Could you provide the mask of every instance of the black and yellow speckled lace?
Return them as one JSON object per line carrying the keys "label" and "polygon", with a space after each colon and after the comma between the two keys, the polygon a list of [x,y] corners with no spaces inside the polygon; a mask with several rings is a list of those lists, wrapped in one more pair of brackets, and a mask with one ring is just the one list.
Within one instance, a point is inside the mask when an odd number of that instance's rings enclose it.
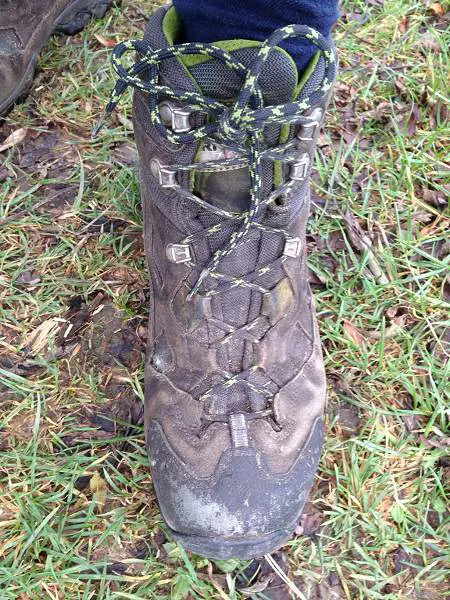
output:
{"label": "black and yellow speckled lace", "polygon": [[[171,165],[172,170],[221,170],[225,168],[248,165],[251,178],[251,200],[249,210],[238,215],[219,209],[214,210],[225,217],[241,220],[241,225],[231,236],[226,246],[216,251],[194,287],[194,294],[206,274],[221,277],[217,270],[221,259],[231,253],[253,225],[260,226],[259,220],[262,206],[269,204],[285,190],[278,189],[266,199],[262,198],[261,163],[263,159],[276,159],[291,163],[296,161],[293,142],[271,149],[261,149],[261,133],[268,124],[286,125],[308,123],[304,113],[322,99],[330,89],[335,76],[336,60],[334,49],[320,33],[310,27],[298,25],[289,25],[275,31],[262,45],[251,67],[247,68],[228,52],[211,44],[193,43],[182,44],[154,51],[143,41],[131,40],[120,43],[113,50],[112,64],[118,75],[118,80],[106,110],[107,115],[113,111],[125,90],[131,86],[147,93],[151,120],[160,135],[174,144],[184,144],[211,138],[224,144],[240,153],[243,157],[186,165]],[[258,87],[258,77],[272,49],[290,36],[309,39],[321,52],[324,60],[324,71],[322,81],[310,95],[300,100],[276,106],[263,106],[262,95]],[[222,61],[245,79],[236,101],[231,107],[196,92],[180,92],[160,84],[158,66],[161,61],[190,54],[202,54]],[[158,106],[159,97],[192,105],[206,111],[210,117],[208,123],[186,133],[176,133],[163,124]],[[129,51],[139,54],[139,60],[130,68],[125,68],[121,62],[122,57]],[[190,195],[193,200],[209,209],[212,207],[200,198]],[[237,284],[246,286],[248,282],[244,280]],[[145,70],[145,79],[140,76]]]}
{"label": "black and yellow speckled lace", "polygon": [[[236,157],[184,165],[169,165],[174,172],[195,170],[214,171],[248,166],[251,179],[250,207],[242,213],[234,213],[214,206],[179,185],[175,186],[178,193],[237,226],[225,245],[214,252],[191,291],[190,297],[198,292],[207,277],[218,279],[220,284],[201,293],[206,296],[220,293],[235,286],[241,286],[264,292],[268,291],[258,283],[258,278],[276,268],[286,259],[285,254],[272,263],[242,277],[231,277],[218,271],[221,260],[233,252],[252,227],[278,233],[289,241],[287,232],[262,224],[263,208],[288,192],[295,182],[288,180],[263,199],[262,186],[262,161],[267,159],[295,163],[298,159],[295,139],[275,148],[262,148],[262,131],[268,125],[311,124],[312,118],[305,115],[327,95],[335,79],[336,59],[334,48],[320,33],[306,26],[290,25],[276,30],[261,46],[249,69],[227,51],[210,44],[196,43],[182,44],[154,51],[143,41],[131,40],[118,44],[113,50],[113,66],[119,77],[106,110],[107,115],[113,111],[128,86],[147,92],[150,117],[153,125],[162,137],[174,144],[185,144],[210,140],[220,143],[236,152]],[[276,106],[264,106],[258,78],[272,49],[291,36],[309,39],[321,52],[324,67],[321,81],[309,95],[299,100]],[[235,102],[230,106],[197,92],[189,91],[176,91],[159,83],[159,64],[166,59],[201,54],[221,61],[241,76],[244,82]],[[165,126],[162,121],[159,106],[160,99],[171,100],[192,106],[208,115],[206,123],[187,132],[178,133]],[[238,382],[244,382],[255,392],[269,398],[275,393],[274,383],[263,374],[265,381],[254,384],[249,381],[249,375],[257,373],[259,368],[255,366],[236,374],[226,374],[225,381],[214,386],[200,397],[205,400]],[[220,343],[228,343],[237,333],[241,338],[251,337],[255,321],[240,328],[232,328]],[[128,69],[122,63],[123,56],[129,52],[137,53],[139,59]],[[200,232],[207,237],[223,229],[220,223]],[[182,244],[190,244],[198,234],[193,234],[182,240]],[[261,411],[250,418],[265,416],[269,411]]]}

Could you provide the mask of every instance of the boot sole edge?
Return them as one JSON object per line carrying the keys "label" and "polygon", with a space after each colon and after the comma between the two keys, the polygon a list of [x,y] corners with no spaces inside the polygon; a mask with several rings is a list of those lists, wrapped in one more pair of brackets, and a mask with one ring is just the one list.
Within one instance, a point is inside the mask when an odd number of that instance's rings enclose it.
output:
{"label": "boot sole edge", "polygon": [[271,532],[267,534],[248,539],[236,540],[221,538],[212,539],[207,537],[196,536],[192,536],[181,534],[169,528],[169,534],[187,550],[199,555],[218,560],[224,560],[232,558],[243,560],[248,560],[258,558],[266,554],[271,554],[277,550],[290,540],[295,530],[296,525]]}

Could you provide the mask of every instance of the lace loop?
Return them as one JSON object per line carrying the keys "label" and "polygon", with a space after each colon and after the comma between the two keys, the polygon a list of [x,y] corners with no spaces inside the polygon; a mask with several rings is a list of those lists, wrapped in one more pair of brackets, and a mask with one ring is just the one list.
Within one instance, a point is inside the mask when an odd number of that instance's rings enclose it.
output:
{"label": "lace loop", "polygon": [[[197,142],[204,139],[218,139],[244,154],[249,170],[251,181],[251,200],[249,212],[244,215],[238,230],[232,233],[226,248],[217,251],[205,267],[209,272],[216,272],[221,260],[235,250],[252,226],[257,224],[262,213],[261,208],[264,204],[262,197],[262,180],[261,165],[264,155],[258,135],[269,124],[290,124],[301,120],[305,111],[321,100],[328,91],[334,78],[336,61],[333,48],[320,33],[306,26],[290,25],[275,31],[261,46],[253,63],[248,69],[230,53],[225,50],[210,44],[190,43],[154,50],[141,41],[131,40],[119,44],[113,49],[112,62],[119,78],[106,110],[107,114],[113,111],[125,89],[130,86],[147,92],[151,121],[162,137],[175,144]],[[324,64],[322,79],[312,92],[302,100],[275,106],[263,106],[262,94],[258,86],[258,79],[272,50],[288,37],[302,37],[311,41],[321,52]],[[244,83],[234,104],[229,108],[225,104],[196,92],[176,91],[159,83],[159,64],[164,60],[198,53],[219,60],[245,78]],[[157,102],[162,97],[185,102],[196,106],[211,116],[210,122],[191,131],[182,133],[173,132],[163,124]],[[128,50],[137,52],[141,58],[128,70],[120,61]],[[198,291],[201,280],[194,287]],[[244,142],[250,137],[248,147]],[[146,78],[141,77],[145,70]]]}

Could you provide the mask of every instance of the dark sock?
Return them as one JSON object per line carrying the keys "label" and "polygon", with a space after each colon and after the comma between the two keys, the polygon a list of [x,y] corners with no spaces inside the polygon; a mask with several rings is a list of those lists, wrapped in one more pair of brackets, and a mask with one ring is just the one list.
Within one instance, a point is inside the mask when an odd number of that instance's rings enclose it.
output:
{"label": "dark sock", "polygon": [[[250,39],[263,41],[277,28],[292,24],[309,25],[327,37],[339,15],[338,0],[172,0],[183,23],[184,42],[212,42],[231,39]],[[282,45],[294,58],[300,73],[304,70],[309,61],[316,52],[316,47],[306,40],[293,38]]]}

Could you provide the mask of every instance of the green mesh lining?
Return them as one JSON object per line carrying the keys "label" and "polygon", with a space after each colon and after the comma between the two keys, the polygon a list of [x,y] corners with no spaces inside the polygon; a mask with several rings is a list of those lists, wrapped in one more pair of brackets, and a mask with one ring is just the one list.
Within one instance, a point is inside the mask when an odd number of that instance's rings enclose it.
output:
{"label": "green mesh lining", "polygon": [[182,28],[182,23],[180,18],[175,8],[176,7],[171,7],[166,13],[163,20],[162,26],[163,32],[166,38],[169,45],[174,45],[176,41],[180,36]]}
{"label": "green mesh lining", "polygon": [[[298,97],[305,84],[313,72],[316,67],[320,57],[320,52],[318,51],[312,58],[308,64],[308,65],[303,73],[301,78],[297,85],[292,98],[293,101]],[[274,178],[274,187],[280,186],[283,182],[283,164],[278,161],[274,161],[274,170],[273,174]],[[279,140],[280,144],[287,142],[289,137],[290,129],[290,125],[284,125],[281,129]]]}

